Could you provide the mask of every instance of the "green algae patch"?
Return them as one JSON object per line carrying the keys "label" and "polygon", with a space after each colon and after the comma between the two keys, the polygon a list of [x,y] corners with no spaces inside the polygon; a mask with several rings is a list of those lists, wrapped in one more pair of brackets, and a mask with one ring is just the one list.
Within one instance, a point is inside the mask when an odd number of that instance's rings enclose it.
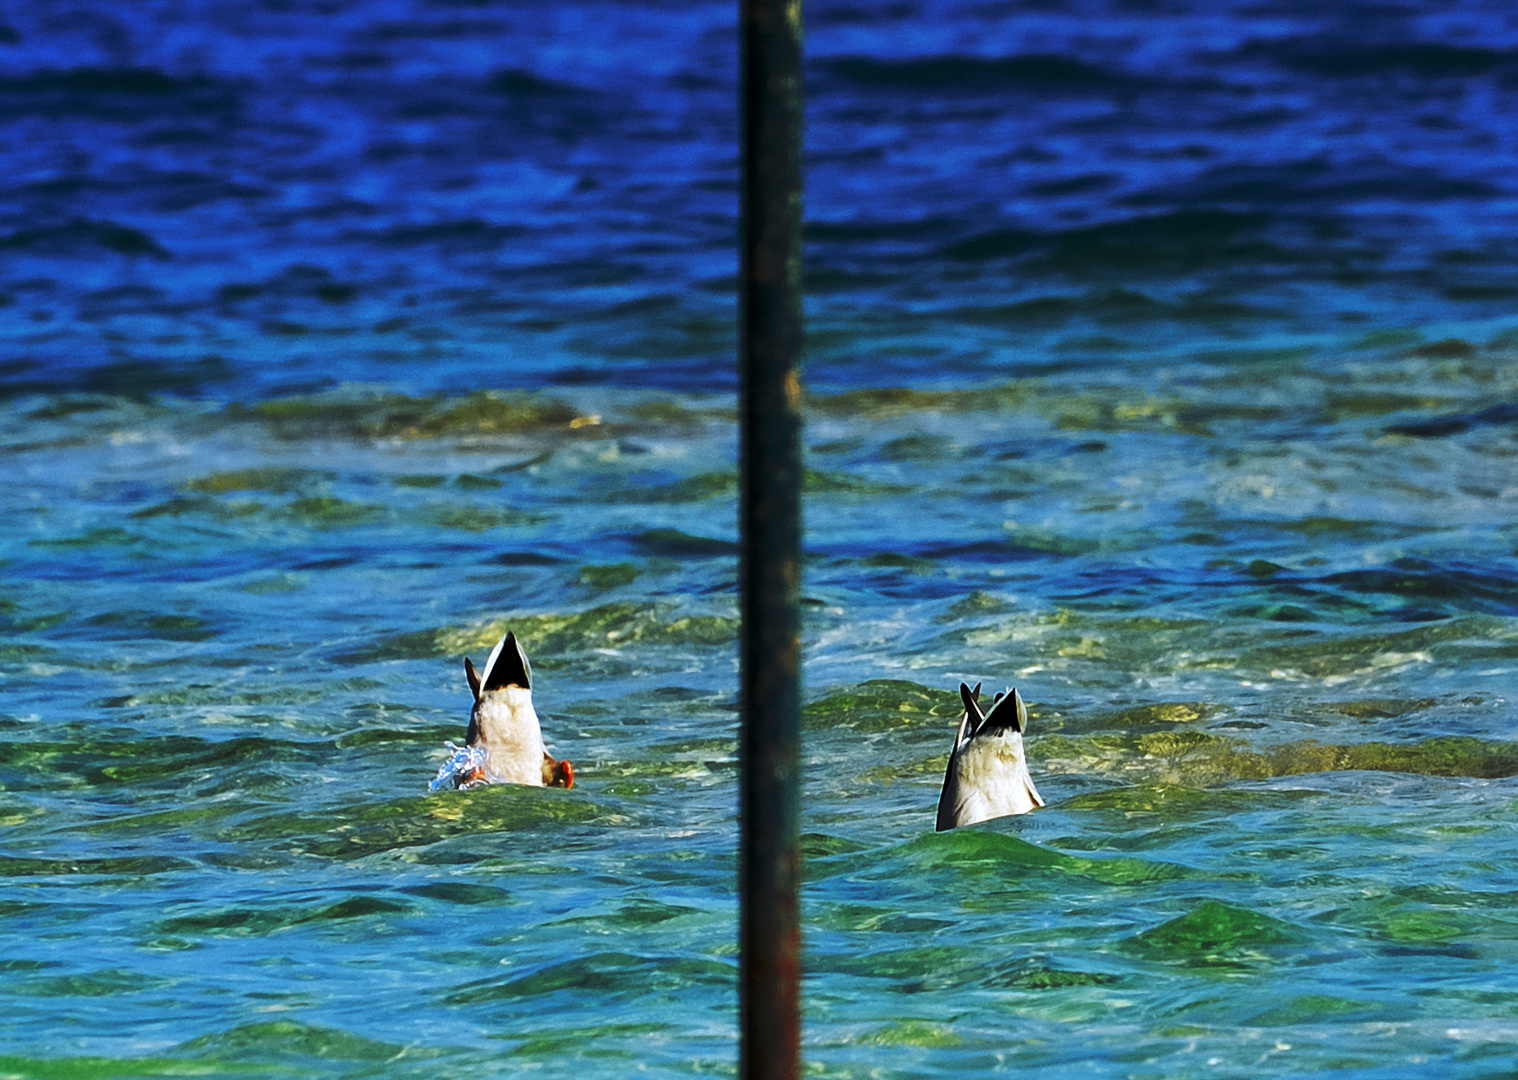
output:
{"label": "green algae patch", "polygon": [[1124,948],[1148,959],[1168,963],[1202,967],[1247,965],[1271,960],[1286,950],[1303,947],[1310,940],[1307,935],[1288,923],[1249,909],[1213,900],[1205,900],[1193,911],[1122,941]]}
{"label": "green algae patch", "polygon": [[1003,525],[1009,542],[1016,548],[1027,552],[1065,557],[1075,557],[1092,553],[1103,546],[1101,542],[1096,540],[1069,537],[1052,531],[1007,520]]}
{"label": "green algae patch", "polygon": [[915,413],[935,413],[994,412],[1039,408],[1050,396],[1040,385],[1032,381],[994,384],[966,389],[920,389],[904,387],[878,387],[807,396],[805,404],[808,411],[828,416],[868,419],[883,419]]}
{"label": "green algae patch", "polygon": [[1142,400],[1113,402],[1089,395],[1067,395],[1056,400],[1056,427],[1071,431],[1132,432],[1152,432],[1158,430],[1200,435],[1212,435],[1205,421],[1209,419],[1230,419],[1228,413],[1223,409],[1200,410],[1178,399],[1149,397]]}
{"label": "green algae patch", "polygon": [[808,469],[804,471],[802,487],[805,494],[818,495],[882,496],[907,494],[915,490],[912,486],[874,481],[845,472]]}
{"label": "green algae patch", "polygon": [[942,435],[926,433],[915,433],[887,441],[878,451],[878,456],[883,460],[897,462],[915,462],[947,460],[957,455],[959,449],[952,440]]}
{"label": "green algae patch", "polygon": [[86,625],[109,628],[116,632],[163,640],[194,642],[206,641],[217,636],[218,632],[213,625],[198,617],[189,615],[161,614],[143,610],[129,609],[102,613],[86,620]]}
{"label": "green algae patch", "polygon": [[431,658],[452,652],[441,640],[445,632],[441,629],[426,629],[394,635],[357,649],[333,657],[337,663],[356,664]]}
{"label": "green algae patch", "polygon": [[808,966],[823,971],[834,971],[859,976],[903,981],[905,989],[924,989],[943,982],[947,974],[958,972],[969,966],[974,956],[973,951],[962,946],[936,944],[902,949],[808,955]]}
{"label": "green algae patch", "polygon": [[1202,732],[1180,730],[1153,732],[1110,734],[1080,737],[1052,734],[1029,740],[1027,744],[1029,758],[1054,771],[1118,775],[1126,779],[1162,780],[1183,785],[1228,778],[1236,756],[1244,752],[1240,742]]}
{"label": "green algae patch", "polygon": [[1450,649],[1467,639],[1490,639],[1501,634],[1506,627],[1504,621],[1484,616],[1466,616],[1392,632],[1340,635],[1304,634],[1287,643],[1274,644],[1245,653],[1237,658],[1215,658],[1204,665],[1215,667],[1246,667],[1263,671],[1284,670],[1319,678],[1347,675],[1432,659],[1432,650],[1443,648]]}
{"label": "green algae patch", "polygon": [[957,723],[962,706],[956,693],[928,688],[907,680],[870,680],[854,687],[836,690],[802,706],[802,728],[812,730],[843,728],[872,732],[925,724],[942,724],[947,727]]}
{"label": "green algae patch", "polygon": [[1024,875],[1031,871],[1073,875],[1109,885],[1139,885],[1207,876],[1182,865],[1140,859],[1126,856],[1097,858],[1069,854],[1037,845],[996,830],[994,822],[986,827],[971,827],[930,834],[907,843],[896,850],[911,861],[926,868],[952,870],[956,875],[991,876]]}
{"label": "green algae patch", "polygon": [[511,895],[507,890],[494,886],[462,881],[435,881],[400,889],[404,894],[465,906],[495,906],[507,902]]}
{"label": "green algae patch", "polygon": [[1103,972],[1092,972],[1053,968],[1038,963],[1022,962],[1011,970],[980,980],[981,985],[1004,988],[1042,991],[1108,985],[1122,981],[1120,976]]}
{"label": "green algae patch", "polygon": [[1415,531],[1399,527],[1391,523],[1359,519],[1350,519],[1329,515],[1312,515],[1303,518],[1271,521],[1272,527],[1316,538],[1329,537],[1346,540],[1371,540],[1388,535],[1401,535]]}
{"label": "green algae patch", "polygon": [[960,412],[972,409],[988,409],[996,407],[994,396],[966,390],[926,390],[901,387],[884,387],[853,390],[827,395],[809,395],[806,400],[807,409],[823,415],[868,418],[882,418],[917,412]]}
{"label": "green algae patch", "polygon": [[884,1026],[873,1029],[860,1035],[853,1041],[858,1045],[887,1046],[909,1046],[927,1048],[945,1048],[959,1045],[962,1041],[951,1028],[925,1021],[911,1020],[896,1020]]}
{"label": "green algae patch", "polygon": [[852,855],[867,849],[868,845],[842,837],[816,832],[809,832],[801,835],[800,842],[803,858],[808,861],[839,856]]}
{"label": "green algae patch", "polygon": [[620,905],[613,911],[599,910],[583,914],[574,914],[550,920],[547,925],[560,926],[587,925],[602,933],[619,930],[637,931],[676,919],[707,914],[703,909],[686,905],[668,903],[648,898],[634,898]]}
{"label": "green algae patch", "polygon": [[376,438],[413,440],[527,433],[595,426],[599,418],[588,416],[561,401],[535,394],[503,394],[493,391],[478,391],[462,398],[418,397],[394,393],[361,396],[294,396],[261,402],[252,406],[229,406],[227,414],[235,418],[246,416],[260,422],[276,437],[292,440],[319,438],[371,439]]}
{"label": "green algae patch", "polygon": [[951,928],[955,925],[951,918],[909,914],[888,906],[857,903],[827,904],[809,922],[809,926],[830,931],[861,932],[911,935],[915,936],[937,933]]}
{"label": "green algae patch", "polygon": [[1073,857],[989,828],[961,828],[940,833],[926,834],[907,842],[898,849],[899,853],[911,861],[932,868],[948,868],[960,873],[982,874],[997,873],[1010,869],[1043,869],[1059,867]]}
{"label": "green algae patch", "polygon": [[0,877],[107,876],[133,879],[194,870],[196,865],[188,860],[166,856],[131,856],[76,858],[49,858],[0,856]]}
{"label": "green algae patch", "polygon": [[224,520],[234,520],[252,517],[265,511],[264,505],[256,501],[244,499],[220,499],[207,495],[197,495],[189,497],[179,496],[133,511],[131,517],[138,520],[146,520],[162,517],[178,517],[190,514],[202,514]]}
{"label": "green algae patch", "polygon": [[735,496],[738,489],[738,476],[736,472],[714,471],[694,475],[665,485],[646,488],[632,487],[609,493],[608,501],[623,503],[690,503]]}
{"label": "green algae patch", "polygon": [[415,439],[468,435],[521,433],[540,430],[594,425],[594,420],[563,402],[537,395],[520,395],[509,399],[490,391],[478,391],[460,400],[427,403],[428,407],[416,415],[414,405],[409,401],[387,410],[375,433],[381,436]]}
{"label": "green algae patch", "polygon": [[[275,844],[295,854],[344,862],[406,848],[419,848],[463,838],[489,838],[497,834],[589,824],[605,817],[603,809],[589,799],[562,790],[506,785],[495,785],[465,792],[451,792],[352,805],[323,810],[267,815],[248,823],[229,827],[223,837],[243,843]],[[418,770],[418,787],[424,787],[429,775]]]}
{"label": "green algae patch", "polygon": [[1197,812],[1210,812],[1219,806],[1219,793],[1162,783],[1134,785],[1078,794],[1064,801],[1061,805],[1064,810],[1084,810],[1115,811],[1126,815],[1160,813],[1188,816]]}
{"label": "green algae patch", "polygon": [[1392,913],[1386,916],[1381,928],[1383,933],[1393,941],[1410,944],[1438,943],[1469,935],[1475,928],[1451,913],[1426,910],[1406,910]]}
{"label": "green algae patch", "polygon": [[1426,885],[1398,889],[1390,893],[1350,897],[1344,906],[1319,916],[1320,920],[1339,926],[1359,927],[1387,942],[1403,946],[1437,946],[1460,939],[1474,942],[1511,939],[1512,935],[1511,911],[1517,902],[1511,894],[1486,891],[1470,891],[1439,885]]}
{"label": "green algae patch", "polygon": [[347,1061],[389,1064],[403,1057],[435,1057],[446,1051],[419,1046],[384,1043],[338,1029],[315,1026],[287,1019],[239,1025],[228,1030],[197,1037],[180,1044],[174,1051],[194,1058],[195,1075],[204,1075],[209,1061],[217,1071],[225,1069],[234,1072],[265,1069],[251,1063],[274,1061],[296,1073],[308,1072],[312,1061]]}
{"label": "green algae patch", "polygon": [[1221,737],[1198,731],[1173,731],[1147,732],[1137,735],[1133,741],[1136,752],[1147,757],[1173,757],[1214,752],[1227,746],[1229,741]]}
{"label": "green algae patch", "polygon": [[204,494],[219,495],[233,492],[256,491],[272,494],[290,494],[304,489],[316,480],[331,479],[330,474],[318,473],[303,469],[269,466],[215,472],[187,481],[183,487],[189,491]]}
{"label": "green algae patch", "polygon": [[535,525],[547,520],[545,516],[504,507],[484,506],[466,504],[456,505],[443,504],[426,508],[423,515],[427,521],[441,528],[478,533],[502,528],[519,527]]}
{"label": "green algae patch", "polygon": [[[0,1077],[24,1077],[30,1080],[114,1080],[126,1077],[205,1077],[210,1071],[203,1061],[160,1056],[104,1057],[83,1056],[36,1057],[0,1054]],[[245,1063],[217,1062],[214,1070],[221,1075],[268,1075],[267,1066]]]}
{"label": "green algae patch", "polygon": [[1407,699],[1389,699],[1377,698],[1336,703],[1329,706],[1332,711],[1350,717],[1364,719],[1399,717],[1413,712],[1425,710],[1436,705],[1437,701],[1431,698]]}
{"label": "green algae patch", "polygon": [[385,517],[385,508],[381,505],[358,503],[330,495],[316,495],[297,498],[276,511],[276,516],[311,529],[329,531],[358,527],[377,523]]}
{"label": "green algae patch", "polygon": [[101,527],[75,536],[51,538],[38,538],[29,540],[28,545],[35,548],[65,550],[122,547],[129,547],[143,542],[143,537],[119,527]]}
{"label": "green algae patch", "polygon": [[[309,705],[321,702],[325,696],[324,691],[308,685],[290,684],[255,684],[239,681],[228,686],[203,683],[181,684],[142,690],[131,695],[127,702],[133,705],[201,706],[242,706]],[[186,746],[196,747],[206,754],[214,753],[217,747],[236,745],[237,740],[223,740],[211,745],[200,739],[190,739],[182,741],[158,740],[150,744],[155,748]]]}
{"label": "green algae patch", "polygon": [[1106,726],[1126,728],[1131,726],[1162,723],[1173,724],[1193,723],[1205,720],[1217,714],[1220,710],[1216,706],[1202,702],[1168,702],[1142,705],[1124,709],[1107,717],[1105,722]]}
{"label": "green algae patch", "polygon": [[1232,755],[1242,774],[1263,777],[1321,772],[1358,770],[1491,779],[1518,775],[1518,743],[1492,741],[1463,736],[1443,736],[1412,743],[1323,744],[1311,741],[1294,742],[1259,754],[1241,753]]}
{"label": "green algae patch", "polygon": [[121,968],[107,968],[90,972],[31,979],[25,985],[25,991],[29,996],[70,998],[75,997],[97,998],[115,996],[159,988],[169,984],[171,980]]}
{"label": "green algae patch", "polygon": [[691,534],[674,528],[654,528],[641,531],[632,538],[639,551],[647,555],[675,558],[690,558],[735,556],[737,552],[737,543],[728,540]]}
{"label": "green algae patch", "polygon": [[[194,496],[176,498],[135,511],[132,516],[138,519],[203,514],[222,520],[232,520],[265,515],[274,521],[291,522],[309,528],[326,531],[343,529],[378,523],[388,515],[382,505],[353,502],[328,494],[308,494],[299,496],[281,505],[267,505],[249,500],[215,498],[210,491],[220,494],[249,490],[272,491],[277,494],[286,493],[281,481],[270,480],[272,488],[258,487],[259,480],[251,475],[264,470],[247,470],[232,474],[214,474],[214,478],[204,478],[210,486]],[[301,490],[307,486],[302,480],[293,490]]]}
{"label": "green algae patch", "polygon": [[1280,1026],[1321,1025],[1327,1020],[1342,1021],[1353,1017],[1367,1018],[1384,1008],[1377,1003],[1348,999],[1322,994],[1308,994],[1294,997],[1283,1004],[1270,1008],[1250,1019],[1251,1024],[1272,1027]]}
{"label": "green algae patch", "polygon": [[614,952],[599,952],[546,965],[525,974],[479,980],[447,995],[442,1001],[452,1006],[481,1004],[495,1001],[535,998],[561,993],[594,997],[601,1000],[637,1000],[647,995],[713,988],[731,989],[737,978],[735,963],[689,955],[649,955]]}
{"label": "green algae patch", "polygon": [[[509,1036],[492,1035],[491,1038],[511,1038],[515,1043],[515,1053],[522,1060],[554,1060],[591,1058],[628,1060],[628,1072],[636,1072],[646,1055],[644,1049],[646,1036],[661,1036],[675,1029],[672,1025],[656,1022],[639,1023],[607,1023],[591,1026],[582,1023],[569,1028],[543,1030],[535,1025],[533,1034],[525,1037],[515,1033]],[[605,1044],[610,1040],[622,1040],[631,1044],[625,1051],[608,1048]]]}
{"label": "green algae patch", "polygon": [[301,926],[315,926],[377,916],[390,917],[412,914],[417,910],[412,905],[385,897],[373,895],[358,895],[331,902],[306,905],[236,905],[210,910],[201,909],[192,914],[173,916],[158,921],[157,929],[169,935],[191,937],[260,937]]}
{"label": "green algae patch", "polygon": [[934,622],[951,623],[975,617],[1006,614],[1014,610],[1014,605],[991,593],[976,589],[953,602],[945,611],[934,617]]}
{"label": "green algae patch", "polygon": [[895,569],[918,574],[929,574],[937,571],[939,565],[932,559],[924,557],[891,552],[876,552],[858,559],[860,565],[869,568]]}
{"label": "green algae patch", "polygon": [[514,631],[536,666],[553,667],[555,655],[593,649],[617,648],[635,644],[662,645],[726,644],[736,639],[738,628],[737,616],[680,613],[668,604],[610,603],[576,613],[523,615],[462,627],[444,627],[401,634],[339,657],[341,662],[355,663],[448,656],[489,649],[509,630]]}
{"label": "green algae patch", "polygon": [[45,631],[65,622],[71,617],[69,612],[48,612],[28,615],[19,613],[17,605],[0,601],[0,633],[11,634],[19,634]]}
{"label": "green algae patch", "polygon": [[1077,736],[1050,734],[1028,741],[1028,757],[1045,771],[1118,776],[1125,780],[1181,787],[1201,787],[1242,779],[1254,780],[1313,773],[1358,770],[1488,778],[1518,775],[1518,743],[1446,735],[1409,743],[1326,744],[1307,739],[1256,750],[1240,739],[1181,729],[1168,731]]}
{"label": "green algae patch", "polygon": [[640,571],[636,564],[626,562],[611,564],[591,564],[580,567],[576,575],[576,579],[580,585],[597,592],[607,591],[630,584],[640,576]]}

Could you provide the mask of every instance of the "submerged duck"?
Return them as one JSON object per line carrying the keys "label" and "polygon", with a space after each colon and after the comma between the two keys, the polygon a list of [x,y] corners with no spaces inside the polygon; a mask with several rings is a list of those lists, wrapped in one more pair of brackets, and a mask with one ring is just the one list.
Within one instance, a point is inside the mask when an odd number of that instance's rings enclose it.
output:
{"label": "submerged duck", "polygon": [[572,788],[575,779],[572,762],[553,758],[544,747],[539,720],[532,703],[530,663],[513,633],[509,631],[495,646],[485,664],[483,678],[466,656],[465,671],[474,699],[466,740],[467,746],[483,748],[486,762],[458,780],[458,786],[481,781]]}
{"label": "submerged duck", "polygon": [[1045,804],[1034,785],[1028,770],[1022,737],[1027,721],[1027,711],[1017,689],[995,695],[991,709],[983,714],[978,702],[981,683],[973,691],[963,682],[960,691],[964,707],[946,771],[936,818],[938,832],[1003,816],[1024,814]]}

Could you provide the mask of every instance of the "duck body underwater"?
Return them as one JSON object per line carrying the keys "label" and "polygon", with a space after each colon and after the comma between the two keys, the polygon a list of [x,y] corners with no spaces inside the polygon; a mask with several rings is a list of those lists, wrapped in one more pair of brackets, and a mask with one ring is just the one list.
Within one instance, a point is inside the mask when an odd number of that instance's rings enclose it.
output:
{"label": "duck body underwater", "polygon": [[946,769],[937,815],[936,830],[942,831],[1004,816],[1025,814],[1045,804],[1029,774],[1022,737],[1027,723],[1027,711],[1017,689],[995,695],[990,711],[982,712],[979,703],[980,683],[973,689],[961,682],[960,691],[964,708]]}
{"label": "duck body underwater", "polygon": [[474,699],[463,751],[455,748],[454,758],[441,769],[436,787],[447,781],[460,788],[483,783],[507,783],[534,786],[573,787],[575,773],[571,761],[556,759],[546,750],[532,697],[531,665],[513,632],[508,632],[495,646],[480,673],[467,656],[464,661],[466,677]]}

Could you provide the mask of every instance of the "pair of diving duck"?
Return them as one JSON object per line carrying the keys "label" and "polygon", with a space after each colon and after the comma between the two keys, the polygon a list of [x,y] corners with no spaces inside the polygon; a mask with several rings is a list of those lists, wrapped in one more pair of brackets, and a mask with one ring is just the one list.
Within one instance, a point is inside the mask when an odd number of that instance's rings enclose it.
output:
{"label": "pair of diving duck", "polygon": [[[526,654],[511,631],[494,646],[481,675],[466,656],[465,671],[474,700],[465,744],[452,778],[457,787],[493,782],[570,788],[575,781],[572,762],[553,758],[546,749],[531,694],[531,669]],[[983,712],[979,702],[981,685],[959,685],[963,708],[946,771],[937,813],[937,830],[941,831],[1003,816],[1023,814],[1045,804],[1028,773],[1022,738],[1027,722],[1027,710],[1016,689],[995,695],[990,709]]]}

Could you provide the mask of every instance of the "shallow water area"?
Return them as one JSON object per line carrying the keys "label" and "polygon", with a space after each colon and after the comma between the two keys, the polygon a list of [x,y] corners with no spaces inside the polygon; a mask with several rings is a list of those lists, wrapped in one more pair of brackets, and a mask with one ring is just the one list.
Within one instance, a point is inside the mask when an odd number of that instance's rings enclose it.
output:
{"label": "shallow water area", "polygon": [[[0,860],[0,1074],[26,1076],[684,1075],[735,1071],[736,568],[734,18],[731,5],[518,4],[376,1],[334,7],[246,0],[208,22],[181,5],[18,6],[0,21],[0,143],[13,167],[0,186]],[[1518,1065],[1518,883],[1511,868],[1518,808],[1518,329],[1510,232],[1518,24],[1498,5],[1420,11],[1079,4],[1007,9],[956,0],[875,6],[808,4],[805,680],[806,1060],[819,1077],[930,1077],[1030,1070],[1053,1077],[1510,1075]],[[528,651],[547,748],[576,766],[573,789],[429,790],[469,721],[463,657],[480,664],[508,628]],[[937,835],[932,824],[963,680],[1023,695],[1040,812]]]}
{"label": "shallow water area", "polygon": [[[313,410],[301,399],[254,405],[17,398],[7,412],[3,617],[6,980],[16,1033],[47,1033],[48,1057],[13,1043],[8,1069],[153,1074],[198,1067],[353,1072],[652,1069],[731,1068],[733,1043],[734,645],[731,400],[704,394],[540,395],[537,414],[496,397],[401,402],[352,387]],[[1480,1075],[1512,1052],[1507,1005],[1518,750],[1510,689],[1518,655],[1518,576],[1506,495],[1471,490],[1506,468],[1514,447],[1505,430],[1431,439],[1390,433],[1406,414],[1337,409],[1331,394],[1375,401],[1388,368],[1398,382],[1442,377],[1422,361],[1388,357],[1384,367],[1297,365],[1299,434],[1233,411],[1229,372],[1199,370],[1161,391],[1066,375],[957,391],[815,393],[808,403],[807,1056],[830,1074],[875,1070],[888,1046],[893,1075],[1010,1067],[1160,1076],[1224,1070],[1390,1072],[1423,1058]],[[483,657],[508,627],[528,648],[549,749],[576,762],[575,789],[427,790],[469,714],[461,656]],[[930,832],[961,679],[1020,687],[1030,704],[1029,759],[1049,809],[944,835]],[[1506,369],[1506,345],[1493,345],[1486,376],[1440,383],[1459,409]]]}

